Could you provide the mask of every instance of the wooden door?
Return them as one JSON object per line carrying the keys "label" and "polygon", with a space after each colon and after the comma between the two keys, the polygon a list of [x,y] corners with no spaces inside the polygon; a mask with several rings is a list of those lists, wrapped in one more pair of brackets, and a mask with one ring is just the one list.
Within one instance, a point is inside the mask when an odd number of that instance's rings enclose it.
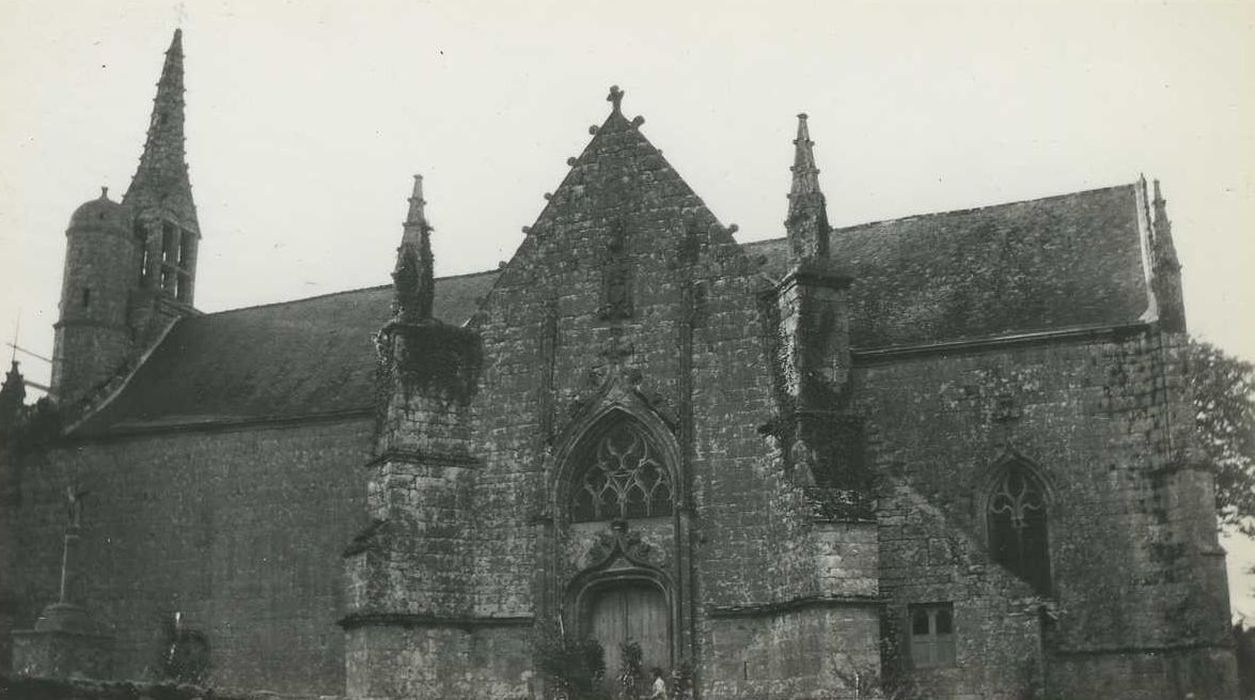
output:
{"label": "wooden door", "polygon": [[642,669],[647,678],[651,668],[656,666],[666,670],[671,666],[670,631],[670,619],[664,594],[657,586],[646,582],[628,582],[600,589],[596,594],[589,611],[589,634],[601,643],[605,651],[606,673],[608,678],[614,678],[621,672],[623,660],[620,645],[635,641],[642,648]]}

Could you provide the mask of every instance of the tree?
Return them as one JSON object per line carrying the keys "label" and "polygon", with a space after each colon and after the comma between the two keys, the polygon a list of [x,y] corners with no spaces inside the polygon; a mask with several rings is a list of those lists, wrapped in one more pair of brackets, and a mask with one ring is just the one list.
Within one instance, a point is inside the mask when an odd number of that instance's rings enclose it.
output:
{"label": "tree", "polygon": [[1215,470],[1216,501],[1221,524],[1250,537],[1255,537],[1255,365],[1232,356],[1205,342],[1191,341],[1186,374],[1190,389],[1202,448],[1206,457]]}

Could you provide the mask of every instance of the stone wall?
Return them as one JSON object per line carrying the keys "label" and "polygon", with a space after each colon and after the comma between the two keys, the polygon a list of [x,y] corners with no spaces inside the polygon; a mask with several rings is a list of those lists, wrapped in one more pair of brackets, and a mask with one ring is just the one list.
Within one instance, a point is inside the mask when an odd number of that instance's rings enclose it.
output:
{"label": "stone wall", "polygon": [[[1130,657],[1199,649],[1194,659],[1220,677],[1232,678],[1223,650],[1229,606],[1212,512],[1210,477],[1196,461],[1182,378],[1183,336],[1158,333],[1152,328],[1126,334],[909,355],[862,353],[853,381],[860,410],[866,415],[870,455],[884,482],[880,502],[882,590],[891,601],[886,622],[889,640],[904,643],[907,604],[954,601],[960,674],[928,678],[958,696],[991,688],[1012,690],[1071,677],[1071,697],[1107,697],[1097,689],[1108,679],[1126,678],[1127,663],[1107,660],[1113,653]],[[1052,588],[1049,598],[1037,598],[1030,588],[987,558],[983,504],[992,474],[1007,457],[1025,460],[1038,469],[1050,492],[1049,524]],[[1178,686],[1161,666],[1160,697],[1182,697],[1192,686]],[[899,658],[896,671],[911,679],[909,660]],[[1046,659],[1032,661],[1036,646],[1044,645]],[[1056,672],[1054,659],[1068,659]]]}
{"label": "stone wall", "polygon": [[1051,659],[1046,691],[1047,698],[1118,698],[1122,700],[1215,699],[1241,697],[1235,684],[1236,665],[1232,649],[1213,647],[1196,648],[1184,647],[1153,652],[1134,650],[1116,650],[1109,652],[1057,656]]}
{"label": "stone wall", "polygon": [[506,700],[538,697],[540,685],[532,668],[531,625],[482,626],[467,622],[461,625],[422,626],[397,624],[350,629],[346,636],[345,663],[348,670],[347,686],[354,700],[392,700],[396,698],[430,697],[452,700],[491,698]]}
{"label": "stone wall", "polygon": [[[211,697],[217,700],[288,700],[280,696],[226,693],[193,685],[166,683],[105,682],[82,679],[76,680],[60,680],[25,677],[10,677],[0,674],[0,696],[11,700],[195,700]],[[308,700],[303,698],[291,700]]]}
{"label": "stone wall", "polygon": [[[475,572],[471,577],[478,616],[491,617],[535,615],[538,620],[579,613],[570,605],[594,528],[570,528],[562,480],[572,473],[568,459],[583,434],[613,416],[646,424],[675,467],[677,518],[629,522],[629,529],[659,550],[660,577],[674,605],[675,661],[693,659],[706,697],[762,697],[761,691],[818,693],[847,687],[831,668],[841,650],[862,666],[875,668],[879,620],[875,601],[874,529],[862,559],[842,544],[814,538],[811,511],[803,490],[810,476],[791,473],[775,439],[762,432],[781,410],[773,391],[767,327],[760,312],[760,293],[770,287],[732,237],[641,135],[620,116],[612,115],[571,171],[470,324],[484,339],[485,369],[474,411],[482,468],[476,476],[472,521],[476,532]],[[767,650],[778,639],[780,649],[751,659],[755,682],[724,675],[746,657],[729,635],[743,634],[748,648]],[[869,594],[874,602],[847,607],[805,606],[843,586]],[[821,668],[783,684],[789,654],[804,651],[806,660],[825,659]],[[712,609],[757,609],[757,613],[713,621]],[[845,569],[836,561],[848,553]],[[871,570],[853,571],[870,561]]]}
{"label": "stone wall", "polygon": [[210,645],[212,686],[293,693],[342,693],[344,688],[343,633],[335,624],[344,611],[340,553],[365,521],[365,484],[361,470],[370,452],[373,424],[369,418],[341,422],[222,430],[174,430],[61,448],[25,463],[14,533],[20,564],[14,573],[17,625],[28,629],[43,606],[57,598],[65,514],[63,490],[72,479],[89,491],[83,516],[84,604],[115,639],[113,669],[117,679],[157,679],[176,611],[182,613],[184,627],[204,632]]}
{"label": "stone wall", "polygon": [[[1044,667],[1040,619],[1042,604],[1029,585],[988,559],[983,547],[946,517],[949,507],[937,507],[900,482],[882,491],[878,514],[880,523],[881,584],[886,603],[883,613],[885,639],[883,665],[889,688],[925,690],[925,698],[935,693],[964,700],[979,698],[1018,700],[1030,689],[1041,686]],[[956,645],[954,663],[934,668],[918,668],[910,656],[910,604],[952,603]]]}
{"label": "stone wall", "polygon": [[730,698],[856,700],[875,687],[879,676],[879,617],[875,607],[808,607],[743,617],[717,617],[708,622],[708,657],[703,664],[702,698]]}

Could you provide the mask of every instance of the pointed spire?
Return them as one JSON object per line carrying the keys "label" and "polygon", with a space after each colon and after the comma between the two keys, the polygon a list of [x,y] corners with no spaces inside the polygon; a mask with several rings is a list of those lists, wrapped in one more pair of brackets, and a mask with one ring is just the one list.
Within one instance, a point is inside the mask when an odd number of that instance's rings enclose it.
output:
{"label": "pointed spire", "polygon": [[183,87],[183,59],[182,36],[181,28],[176,28],[174,32],[170,46],[166,52],[166,57],[159,85],[165,86],[182,91]]}
{"label": "pointed spire", "polygon": [[144,147],[137,170],[123,199],[124,203],[164,207],[184,222],[194,224],[196,216],[188,178],[184,140],[184,60],[181,29],[176,29],[162,68]]}
{"label": "pointed spire", "polygon": [[819,170],[816,166],[813,150],[814,142],[810,139],[806,113],[800,113],[798,118],[797,136],[793,142],[795,146],[794,164],[791,168],[792,178],[786,227],[792,253],[797,260],[828,257],[829,227],[826,212],[826,201],[818,183]]}
{"label": "pointed spire", "polygon": [[1154,179],[1153,184],[1153,194],[1152,205],[1153,213],[1152,226],[1154,233],[1153,245],[1155,249],[1157,265],[1167,265],[1176,269],[1180,267],[1172,235],[1172,223],[1166,214],[1166,201],[1162,196],[1159,179]]}
{"label": "pointed spire", "polygon": [[797,115],[798,121],[797,136],[793,142],[795,146],[794,164],[790,169],[793,174],[790,197],[796,199],[803,195],[820,193],[818,178],[819,170],[816,166],[813,150],[814,142],[810,139],[807,120],[808,114],[802,113]]}
{"label": "pointed spire", "polygon": [[1152,202],[1154,214],[1154,222],[1157,229],[1162,225],[1170,227],[1170,222],[1167,218],[1166,211],[1166,201],[1162,196],[1159,179],[1153,181],[1153,198]]}
{"label": "pointed spire", "polygon": [[423,199],[423,191],[422,187],[423,177],[420,173],[414,176],[414,181],[412,193],[408,200],[409,206],[405,223],[407,227],[426,225],[425,210],[425,199]]}
{"label": "pointed spire", "polygon": [[401,243],[397,250],[397,259],[393,274],[395,296],[394,310],[397,320],[409,323],[431,321],[434,296],[434,262],[430,242],[431,227],[425,217],[421,175],[415,175],[412,193],[408,200],[409,206]]}
{"label": "pointed spire", "polygon": [[[1180,275],[1181,266],[1173,240],[1172,225],[1166,211],[1166,201],[1162,195],[1160,183],[1156,178],[1153,182],[1153,195],[1150,203],[1152,211],[1151,231],[1149,240],[1152,270],[1151,283],[1161,327],[1171,332],[1183,332],[1187,331]],[[1143,177],[1140,182],[1142,193],[1146,193],[1146,183]]]}

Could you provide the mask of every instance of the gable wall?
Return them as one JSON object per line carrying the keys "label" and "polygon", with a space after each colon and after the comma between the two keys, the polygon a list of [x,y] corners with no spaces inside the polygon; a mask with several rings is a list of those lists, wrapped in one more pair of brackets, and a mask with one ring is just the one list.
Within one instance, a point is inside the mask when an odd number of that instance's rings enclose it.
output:
{"label": "gable wall", "polygon": [[[474,410],[484,463],[476,485],[474,517],[478,533],[474,580],[478,615],[536,615],[540,620],[564,607],[565,586],[582,567],[581,544],[553,523],[549,489],[556,469],[554,450],[570,437],[571,426],[595,406],[607,383],[635,389],[670,428],[687,464],[680,467],[693,503],[688,539],[649,534],[654,526],[631,525],[669,558],[692,557],[693,582],[688,583],[695,640],[678,648],[678,660],[699,648],[701,673],[732,664],[741,669],[745,651],[712,641],[715,628],[728,626],[705,617],[711,608],[762,605],[813,595],[820,586],[801,493],[783,469],[775,443],[758,432],[775,414],[757,294],[765,285],[736,243],[654,150],[630,130],[617,134],[599,134],[589,149],[603,158],[582,157],[471,323],[483,338],[486,364]],[[814,610],[742,616],[736,623],[782,643],[781,649],[804,648],[819,653],[848,632],[864,648],[869,634],[862,628],[837,631],[831,621],[843,617]],[[604,263],[615,225],[627,226],[634,307],[632,318],[610,322],[601,317]],[[750,697],[775,682],[781,668],[759,663],[748,678],[725,678],[714,697]],[[793,681],[792,689],[806,691],[837,677],[827,672]],[[689,305],[684,294],[695,285],[702,287]],[[630,161],[616,161],[615,152],[630,151]],[[721,648],[736,658],[720,659]],[[683,424],[691,412],[691,433]]]}

